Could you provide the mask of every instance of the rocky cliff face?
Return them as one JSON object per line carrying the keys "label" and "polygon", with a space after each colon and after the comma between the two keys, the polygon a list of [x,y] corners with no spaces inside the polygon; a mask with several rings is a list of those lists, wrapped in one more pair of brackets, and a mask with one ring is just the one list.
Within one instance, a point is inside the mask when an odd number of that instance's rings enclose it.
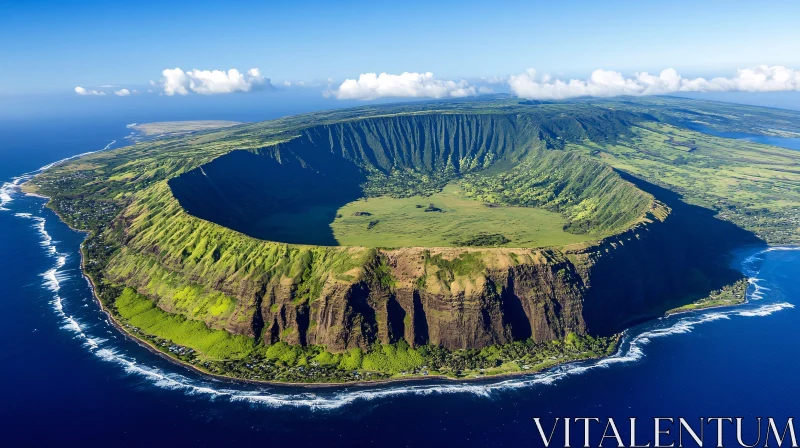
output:
{"label": "rocky cliff face", "polygon": [[262,333],[266,344],[281,341],[296,344],[322,344],[335,351],[357,347],[366,348],[375,342],[391,343],[403,339],[415,345],[432,343],[452,349],[481,347],[531,338],[538,340],[558,339],[570,332],[585,333],[581,302],[584,292],[580,276],[574,267],[562,254],[552,251],[535,251],[494,249],[465,253],[481,258],[492,265],[477,266],[475,271],[455,274],[431,260],[462,260],[465,254],[463,249],[415,249],[376,251],[358,282],[345,286],[337,284],[327,288],[319,298],[309,303],[296,301],[291,289],[277,284],[269,286],[262,300],[260,310],[264,325]]}

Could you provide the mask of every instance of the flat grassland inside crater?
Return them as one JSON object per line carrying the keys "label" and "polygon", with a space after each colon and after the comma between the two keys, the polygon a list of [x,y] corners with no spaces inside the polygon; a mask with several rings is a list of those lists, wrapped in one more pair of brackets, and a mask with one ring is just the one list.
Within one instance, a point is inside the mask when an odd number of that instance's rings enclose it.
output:
{"label": "flat grassland inside crater", "polygon": [[298,234],[317,228],[326,220],[338,245],[350,246],[383,247],[408,247],[412,246],[435,247],[469,246],[516,247],[539,247],[570,244],[585,241],[587,236],[565,232],[563,228],[567,221],[561,214],[538,208],[497,205],[492,205],[465,197],[457,183],[450,183],[441,192],[428,196],[415,196],[404,198],[395,198],[386,196],[366,198],[350,202],[337,210],[332,224],[326,207],[311,207],[299,213],[277,213],[260,223],[274,240],[295,240]]}

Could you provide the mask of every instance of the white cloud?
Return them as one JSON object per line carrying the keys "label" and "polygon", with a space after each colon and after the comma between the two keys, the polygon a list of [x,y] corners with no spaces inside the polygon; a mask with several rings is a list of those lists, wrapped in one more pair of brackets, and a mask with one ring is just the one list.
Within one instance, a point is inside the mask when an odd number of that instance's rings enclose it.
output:
{"label": "white cloud", "polygon": [[227,71],[215,70],[193,70],[185,72],[179,68],[163,70],[161,84],[164,94],[169,96],[178,95],[186,95],[192,92],[206,95],[239,92],[247,92],[269,87],[271,82],[263,76],[257,68],[250,69],[244,74],[235,69],[231,69]]}
{"label": "white cloud", "polygon": [[716,77],[709,80],[702,78],[684,78],[673,69],[666,69],[656,76],[645,72],[637,73],[632,77],[627,78],[618,72],[599,69],[594,71],[588,80],[573,79],[566,81],[555,79],[546,74],[537,80],[537,72],[532,68],[522,74],[510,77],[508,82],[513,93],[520,97],[530,99],[562,99],[583,96],[654,95],[681,92],[741,91],[754,92],[781,91],[800,91],[800,72],[787,67],[762,65],[752,68],[738,70],[733,78]]}
{"label": "white cloud", "polygon": [[131,95],[131,91],[130,91],[127,89],[123,88],[114,92],[116,96],[127,96]]}
{"label": "white cloud", "polygon": [[302,88],[307,87],[318,87],[323,85],[318,81],[304,81],[300,80],[294,81],[288,81],[288,80],[281,83],[284,87]]}
{"label": "white cloud", "polygon": [[502,84],[506,82],[507,81],[503,78],[495,75],[496,76],[488,77],[482,77],[481,80],[487,83],[492,84]]}
{"label": "white cloud", "polygon": [[78,86],[77,85],[74,89],[75,93],[79,95],[86,96],[104,96],[107,94],[106,93],[102,91],[85,89],[85,88]]}
{"label": "white cloud", "polygon": [[437,79],[432,73],[412,73],[406,72],[399,75],[384,73],[378,75],[374,73],[365,73],[360,75],[358,79],[347,79],[335,90],[326,91],[326,96],[333,96],[339,99],[350,99],[369,100],[384,97],[402,97],[455,98],[477,95],[477,89],[464,80],[457,81]]}

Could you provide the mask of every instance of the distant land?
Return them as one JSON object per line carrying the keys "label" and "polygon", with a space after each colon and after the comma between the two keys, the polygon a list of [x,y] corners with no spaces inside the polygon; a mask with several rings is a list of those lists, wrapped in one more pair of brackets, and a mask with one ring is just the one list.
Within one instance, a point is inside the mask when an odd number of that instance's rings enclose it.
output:
{"label": "distant land", "polygon": [[800,244],[800,151],[710,135],[693,129],[767,136],[793,136],[800,132],[800,112],[668,97],[589,99],[559,102],[533,102],[491,97],[471,100],[371,106],[306,114],[258,123],[179,122],[138,125],[155,138],[123,148],[88,155],[50,168],[23,187],[50,198],[48,205],[70,226],[90,233],[82,247],[84,272],[93,281],[99,301],[118,327],[158,353],[205,373],[252,381],[316,384],[400,380],[436,376],[459,379],[533,372],[568,361],[606,356],[615,351],[621,330],[665,313],[741,303],[747,286],[741,274],[730,267],[731,251],[744,245]]}
{"label": "distant land", "polygon": [[199,120],[195,121],[174,121],[143,123],[134,123],[127,126],[147,137],[162,136],[174,136],[191,132],[225,128],[242,124],[241,122],[217,120]]}

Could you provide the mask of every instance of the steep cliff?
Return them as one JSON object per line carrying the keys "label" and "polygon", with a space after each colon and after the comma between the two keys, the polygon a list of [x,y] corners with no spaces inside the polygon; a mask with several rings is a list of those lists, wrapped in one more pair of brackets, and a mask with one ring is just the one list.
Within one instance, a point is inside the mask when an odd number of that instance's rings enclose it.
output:
{"label": "steep cliff", "polygon": [[634,323],[661,314],[668,309],[705,297],[712,291],[741,279],[743,275],[730,267],[730,254],[732,250],[743,245],[764,244],[755,235],[729,222],[718,219],[713,211],[684,202],[682,197],[674,192],[622,173],[622,177],[655,196],[665,206],[657,208],[651,213],[653,224],[638,225],[623,233],[607,238],[591,248],[565,251],[574,260],[587,288],[583,309],[588,331],[593,334],[609,334]]}

